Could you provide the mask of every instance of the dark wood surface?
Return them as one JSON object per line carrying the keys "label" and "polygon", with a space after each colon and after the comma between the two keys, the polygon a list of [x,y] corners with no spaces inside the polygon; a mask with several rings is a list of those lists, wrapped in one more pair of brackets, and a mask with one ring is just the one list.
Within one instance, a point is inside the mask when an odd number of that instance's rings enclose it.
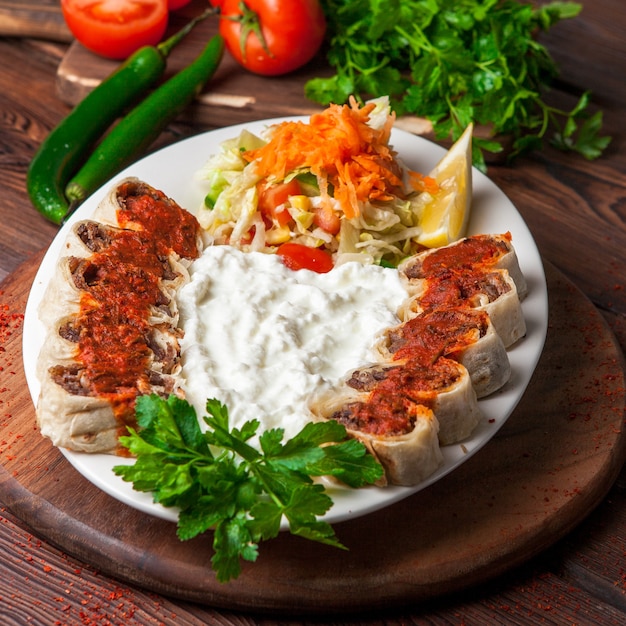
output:
{"label": "dark wood surface", "polygon": [[[626,55],[626,7],[621,0],[585,0],[582,16],[555,29],[546,40],[562,69],[562,82],[553,96],[562,103],[569,103],[578,89],[592,88],[595,102],[605,110],[606,130],[615,137],[606,155],[594,163],[547,148],[510,166],[493,166],[488,173],[520,209],[533,232],[542,253],[569,293],[569,280],[592,302],[595,313],[605,318],[623,351],[626,341],[626,158],[624,154],[624,115]],[[333,623],[386,624],[535,624],[620,624],[626,622],[626,528],[625,475],[622,471],[610,491],[597,506],[590,501],[588,515],[555,544],[544,548],[537,556],[487,582],[469,580],[470,590],[410,607],[390,606],[376,613],[335,616],[328,619]],[[22,520],[7,508],[2,508],[0,522],[0,623],[13,624],[202,624],[225,623],[239,624],[272,623],[272,616],[202,606],[193,602],[172,599],[110,577],[92,564],[72,556],[42,539],[55,529],[32,533],[33,520]],[[29,160],[45,135],[70,109],[54,94],[58,68],[69,48],[64,44],[13,37],[0,39],[3,63],[0,72],[0,190],[0,280],[7,277],[4,300],[20,281],[18,270],[25,262],[28,268],[58,230],[38,216],[30,205],[23,185]],[[4,356],[0,382],[0,462],[11,461],[13,443],[22,437],[11,428],[11,414],[19,408],[19,397],[8,392],[21,364]],[[206,119],[202,103],[197,103],[159,139],[159,146],[210,128],[232,123],[232,117],[220,106],[211,122]],[[588,346],[596,346],[600,336],[597,322],[586,324],[572,317],[572,325],[588,335]],[[593,413],[597,406],[594,394],[581,395],[577,413]],[[614,412],[623,413],[624,388],[616,388]],[[19,333],[19,318],[1,332],[3,343],[9,332]],[[598,362],[597,391],[606,390]],[[260,117],[249,109],[249,119]],[[47,471],[60,469],[55,462]]]}

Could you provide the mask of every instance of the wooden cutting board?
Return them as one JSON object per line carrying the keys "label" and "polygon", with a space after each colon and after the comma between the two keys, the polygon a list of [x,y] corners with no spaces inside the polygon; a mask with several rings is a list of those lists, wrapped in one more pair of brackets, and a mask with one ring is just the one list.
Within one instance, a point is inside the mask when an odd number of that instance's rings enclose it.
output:
{"label": "wooden cutting board", "polygon": [[[304,82],[309,75],[313,76],[316,70],[314,65],[284,77],[268,78],[253,74],[240,67],[227,52],[215,75],[199,99],[203,106],[200,112],[210,122],[210,109],[214,107],[232,110],[235,117],[238,112],[248,113],[248,120],[251,110],[263,117],[273,117],[294,114],[306,114],[321,107],[305,99],[304,92]],[[57,91],[60,98],[73,106],[79,101],[95,86],[115,70],[121,62],[106,59],[90,52],[79,43],[74,41],[57,70]],[[211,16],[196,26],[169,56],[165,79],[192,62],[213,35],[218,32],[219,20],[218,16]],[[207,0],[195,0],[170,16],[168,34],[176,32],[193,17],[203,12],[208,6]],[[240,119],[233,117],[233,123],[237,123]]]}
{"label": "wooden cutting board", "polygon": [[0,36],[23,37],[31,37],[63,42],[68,42],[72,41],[72,36],[64,21],[59,0],[48,0],[12,1],[0,0]]}
{"label": "wooden cutting board", "polygon": [[462,466],[429,488],[381,511],[334,526],[339,538],[350,550],[345,552],[284,534],[262,545],[257,563],[245,564],[242,576],[229,584],[218,584],[209,566],[211,534],[183,543],[176,538],[174,524],[147,516],[112,499],[79,475],[58,451],[39,435],[22,368],[20,317],[41,256],[30,260],[0,286],[0,467],[0,500],[39,535],[104,573],[162,594],[223,608],[271,612],[289,616],[353,612],[418,603],[484,582],[519,564],[550,546],[583,520],[606,495],[626,458],[624,362],[621,351],[600,313],[567,279],[550,265],[546,266],[550,301],[549,331],[544,351],[526,395],[495,438]]}

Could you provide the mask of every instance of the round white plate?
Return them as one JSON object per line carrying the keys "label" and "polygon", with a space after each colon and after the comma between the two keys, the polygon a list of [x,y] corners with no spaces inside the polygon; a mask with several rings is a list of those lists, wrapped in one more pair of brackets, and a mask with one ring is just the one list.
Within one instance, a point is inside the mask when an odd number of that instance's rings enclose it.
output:
{"label": "round white plate", "polygon": [[[532,235],[520,214],[501,190],[482,173],[473,169],[473,201],[468,234],[511,232],[521,268],[528,282],[529,293],[522,306],[528,329],[527,336],[508,351],[512,369],[511,379],[503,389],[478,403],[485,417],[470,438],[458,444],[443,447],[444,464],[425,481],[414,487],[369,487],[357,490],[332,487],[329,492],[335,504],[323,519],[331,523],[358,517],[396,502],[434,483],[466,461],[491,439],[511,414],[526,390],[542,351],[547,330],[548,302],[545,276],[541,259]],[[23,356],[26,378],[33,401],[37,402],[40,386],[36,373],[36,361],[44,339],[44,331],[36,313],[52,274],[71,225],[77,220],[89,218],[108,189],[125,176],[135,176],[169,195],[183,207],[193,212],[202,204],[205,191],[196,174],[223,141],[237,136],[245,128],[258,135],[266,126],[289,119],[307,119],[303,118],[279,118],[232,126],[194,136],[149,155],[128,167],[85,201],[59,232],[45,255],[34,281],[26,307],[23,337]],[[133,461],[109,455],[92,455],[61,450],[63,454],[79,473],[96,486],[118,500],[145,513],[173,521],[177,521],[177,511],[153,503],[150,494],[138,492],[112,472],[112,466]],[[407,166],[422,173],[428,173],[446,152],[443,148],[423,138],[395,128],[391,137],[391,143]]]}

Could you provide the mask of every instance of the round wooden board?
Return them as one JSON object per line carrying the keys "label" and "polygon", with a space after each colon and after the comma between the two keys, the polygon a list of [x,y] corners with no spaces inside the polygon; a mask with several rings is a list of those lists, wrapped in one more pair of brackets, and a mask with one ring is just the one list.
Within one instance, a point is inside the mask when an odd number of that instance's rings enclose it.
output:
{"label": "round wooden board", "polygon": [[[626,455],[624,428],[624,366],[622,354],[609,328],[591,303],[553,267],[547,266],[550,306],[549,332],[543,356],[523,400],[494,439],[458,469],[429,488],[384,510],[334,526],[339,538],[350,550],[346,552],[284,534],[261,545],[258,562],[245,564],[241,577],[227,584],[218,584],[210,567],[211,537],[179,542],[172,523],[147,516],[112,499],[79,475],[36,429],[34,412],[23,374],[21,356],[21,327],[18,323],[0,353],[0,500],[39,535],[76,557],[117,578],[163,594],[223,608],[288,615],[342,613],[418,602],[462,589],[494,577],[539,553],[571,530],[601,501],[617,476]],[[5,313],[22,312],[40,257],[27,263],[0,287],[0,301]]]}

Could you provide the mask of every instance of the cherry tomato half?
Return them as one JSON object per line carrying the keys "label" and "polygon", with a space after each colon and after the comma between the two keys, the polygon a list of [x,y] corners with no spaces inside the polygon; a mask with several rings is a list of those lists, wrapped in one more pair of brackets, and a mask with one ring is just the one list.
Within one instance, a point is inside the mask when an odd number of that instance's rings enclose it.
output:
{"label": "cherry tomato half", "polygon": [[274,219],[282,226],[288,224],[292,219],[290,214],[284,206],[290,196],[298,195],[302,193],[300,185],[296,179],[293,179],[289,182],[263,187],[259,192],[258,208],[262,215],[270,219]]}
{"label": "cherry tomato half", "polygon": [[142,46],[155,45],[161,40],[166,30],[168,21],[168,7],[167,0],[61,0],[62,11],[67,25],[76,39],[92,52],[111,59],[125,59]]}
{"label": "cherry tomato half", "polygon": [[247,69],[255,73],[269,76],[286,74],[304,65],[314,57],[323,42],[326,26],[325,18],[318,0],[224,0],[221,5],[220,34],[224,37],[227,48],[235,59]]}
{"label": "cherry tomato half", "polygon": [[306,269],[320,273],[328,273],[333,267],[333,263],[330,254],[323,250],[318,248],[313,248],[300,244],[291,242],[287,242],[278,247],[277,253],[282,259],[284,264],[290,269],[295,270]]}

